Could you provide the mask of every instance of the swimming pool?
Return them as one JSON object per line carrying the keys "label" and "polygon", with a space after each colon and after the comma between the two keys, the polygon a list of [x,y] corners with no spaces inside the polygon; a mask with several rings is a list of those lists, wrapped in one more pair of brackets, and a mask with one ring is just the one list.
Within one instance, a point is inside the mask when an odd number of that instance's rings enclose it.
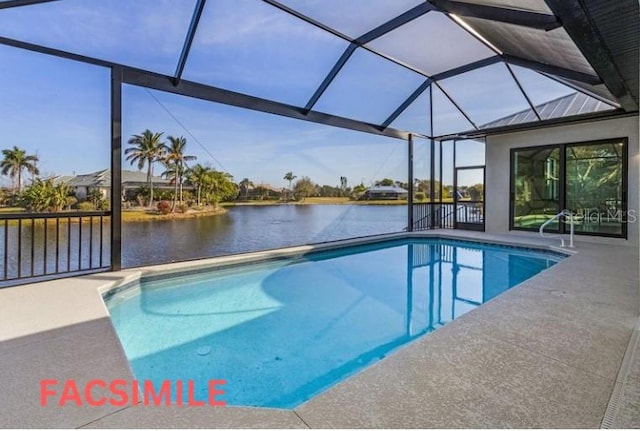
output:
{"label": "swimming pool", "polygon": [[161,382],[166,380],[202,382],[199,397],[206,399],[206,382],[213,379],[226,379],[224,399],[229,405],[293,408],[340,381],[384,357],[399,347],[438,328],[561,260],[561,254],[528,249],[431,238],[395,240],[311,253],[307,255],[157,279],[148,279],[105,298],[112,320],[137,379]]}

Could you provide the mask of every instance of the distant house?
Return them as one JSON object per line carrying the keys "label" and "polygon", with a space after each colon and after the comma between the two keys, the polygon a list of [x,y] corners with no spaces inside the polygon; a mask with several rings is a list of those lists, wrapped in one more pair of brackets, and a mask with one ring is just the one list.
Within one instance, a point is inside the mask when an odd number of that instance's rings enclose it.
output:
{"label": "distant house", "polygon": [[53,185],[64,184],[69,184],[67,183],[75,177],[76,176],[70,175],[59,175],[61,176],[56,176],[51,178]]}
{"label": "distant house", "polygon": [[371,200],[399,200],[408,198],[408,191],[402,188],[393,186],[378,186],[376,187],[372,187],[368,189],[364,192],[364,199]]}
{"label": "distant house", "polygon": [[[83,199],[93,190],[98,190],[104,198],[108,198],[110,193],[111,181],[111,174],[109,169],[99,171],[70,177],[66,176],[54,178],[54,183],[66,183],[71,189],[78,199]],[[147,176],[145,172],[138,171],[122,170],[122,193],[124,197],[127,191],[139,188],[147,185]],[[168,179],[154,176],[153,179],[154,189],[165,189],[173,190],[173,186]]]}
{"label": "distant house", "polygon": [[285,189],[281,188],[277,188],[269,184],[265,183],[261,183],[247,188],[247,197],[250,199],[266,199],[281,198],[282,194]]}

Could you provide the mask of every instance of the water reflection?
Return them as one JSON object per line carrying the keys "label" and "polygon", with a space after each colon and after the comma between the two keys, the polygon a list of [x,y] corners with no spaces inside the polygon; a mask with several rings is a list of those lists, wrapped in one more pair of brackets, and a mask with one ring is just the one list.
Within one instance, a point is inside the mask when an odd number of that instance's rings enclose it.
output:
{"label": "water reflection", "polygon": [[41,219],[9,220],[0,225],[0,255],[0,279],[16,279],[21,277],[40,276],[62,272],[74,272],[108,267],[110,254],[109,240],[110,234],[108,220],[97,217],[84,217],[81,224],[77,218]]}
{"label": "water reflection", "polygon": [[247,206],[231,207],[225,215],[148,223],[127,223],[123,225],[123,266],[130,267],[269,249],[400,231],[406,226],[406,205],[382,206],[344,205],[278,205],[274,206]]}

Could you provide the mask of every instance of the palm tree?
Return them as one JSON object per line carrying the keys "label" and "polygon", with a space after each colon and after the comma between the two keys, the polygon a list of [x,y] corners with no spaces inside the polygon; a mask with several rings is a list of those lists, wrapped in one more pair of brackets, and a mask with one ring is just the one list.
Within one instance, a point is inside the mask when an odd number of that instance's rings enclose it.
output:
{"label": "palm tree", "polygon": [[240,187],[243,191],[245,200],[249,199],[248,198],[248,194],[249,188],[254,187],[254,183],[250,180],[248,178],[244,178],[239,184]]}
{"label": "palm tree", "polygon": [[170,145],[164,145],[165,154],[163,158],[163,162],[168,169],[162,175],[171,178],[175,185],[173,206],[172,211],[175,210],[177,202],[178,192],[179,190],[179,199],[182,204],[182,184],[184,176],[188,167],[186,161],[196,160],[196,156],[185,155],[184,152],[187,140],[182,136],[178,138],[169,136]]}
{"label": "palm tree", "polygon": [[[284,177],[285,180],[289,181],[289,191],[291,191],[292,185],[292,181],[298,176],[296,176],[290,171],[286,173]],[[287,200],[287,193],[285,193],[285,200]]]}
{"label": "palm tree", "polygon": [[196,188],[197,192],[197,205],[200,206],[201,202],[202,188],[207,184],[210,174],[212,171],[211,167],[204,166],[200,164],[196,164],[187,171],[187,181]]}
{"label": "palm tree", "polygon": [[174,192],[172,204],[171,208],[171,212],[174,211],[177,204],[178,188],[178,181],[180,176],[178,167],[174,165],[170,165],[165,162],[166,170],[162,172],[161,176],[170,180],[170,184],[174,184]]}
{"label": "palm tree", "polygon": [[[3,159],[0,163],[0,168],[3,175],[9,175],[12,180],[14,191],[14,193],[20,193],[22,186],[22,171],[25,169],[33,175],[39,175],[39,171],[36,165],[38,157],[34,155],[27,155],[25,150],[21,149],[14,145],[13,149],[8,149],[2,150]],[[17,181],[17,188],[16,185],[16,179]]]}
{"label": "palm tree", "polygon": [[69,186],[63,183],[59,184],[51,187],[51,205],[56,212],[61,211],[68,205],[68,200],[71,190]]}
{"label": "palm tree", "polygon": [[153,205],[153,164],[162,160],[165,148],[165,144],[160,140],[164,132],[154,133],[148,129],[139,135],[134,135],[129,139],[128,143],[132,147],[125,149],[126,160],[132,165],[137,164],[137,169],[142,170],[147,164],[147,183],[150,193],[149,206]]}

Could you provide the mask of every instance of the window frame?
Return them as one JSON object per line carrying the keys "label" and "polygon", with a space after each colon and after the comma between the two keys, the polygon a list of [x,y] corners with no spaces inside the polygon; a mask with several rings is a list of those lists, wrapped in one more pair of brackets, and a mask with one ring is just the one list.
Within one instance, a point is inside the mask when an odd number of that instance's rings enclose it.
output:
{"label": "window frame", "polygon": [[[539,228],[527,228],[514,225],[515,207],[514,209],[515,191],[515,159],[517,151],[553,149],[559,149],[559,173],[560,177],[559,186],[559,199],[558,199],[560,210],[566,208],[567,200],[566,185],[567,181],[566,170],[567,160],[566,153],[568,148],[580,146],[590,146],[622,143],[622,204],[621,209],[622,215],[621,230],[621,234],[609,233],[585,232],[575,232],[576,235],[628,239],[628,186],[629,152],[628,137],[619,137],[598,140],[570,142],[566,143],[540,145],[536,146],[514,147],[510,148],[509,197],[509,231],[520,231],[537,232]],[[564,224],[560,222],[558,230],[550,230],[550,232],[561,234],[567,234],[568,230]]]}

